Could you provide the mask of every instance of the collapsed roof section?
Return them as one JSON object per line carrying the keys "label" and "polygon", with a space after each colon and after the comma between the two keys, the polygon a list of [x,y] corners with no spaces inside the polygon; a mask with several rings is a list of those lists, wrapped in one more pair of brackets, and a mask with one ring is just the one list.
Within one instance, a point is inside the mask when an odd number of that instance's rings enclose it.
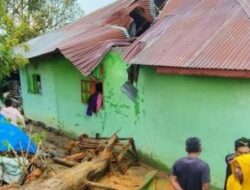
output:
{"label": "collapsed roof section", "polygon": [[57,52],[61,53],[72,62],[83,75],[89,75],[110,49],[114,46],[126,46],[130,44],[129,38],[137,35],[143,32],[147,29],[144,25],[149,26],[153,22],[156,17],[157,12],[154,0],[118,0],[117,2],[98,10],[80,19],[76,22],[67,25],[63,27],[32,39],[27,42],[30,50],[26,52],[22,52],[23,55],[29,59],[40,56]]}
{"label": "collapsed roof section", "polygon": [[244,0],[169,0],[159,15],[156,22],[141,36],[132,44],[124,54],[125,59],[131,64],[146,65],[156,66],[158,72],[163,73],[167,73],[199,75],[208,75],[234,77],[250,77],[250,21],[249,17],[250,3]]}

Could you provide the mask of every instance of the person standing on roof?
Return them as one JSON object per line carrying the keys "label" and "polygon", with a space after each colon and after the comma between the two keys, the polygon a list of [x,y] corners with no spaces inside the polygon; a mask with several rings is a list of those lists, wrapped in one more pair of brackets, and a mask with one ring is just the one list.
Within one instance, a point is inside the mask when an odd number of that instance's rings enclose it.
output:
{"label": "person standing on roof", "polygon": [[5,107],[4,107],[1,109],[0,114],[2,114],[5,118],[6,120],[10,121],[10,123],[14,124],[12,125],[18,126],[18,124],[19,124],[24,127],[25,127],[25,122],[23,117],[19,111],[15,108],[12,105],[12,100],[8,98],[4,100]]}
{"label": "person standing on roof", "polygon": [[209,187],[210,181],[210,172],[209,165],[203,161],[199,159],[200,154],[202,149],[201,148],[201,142],[199,138],[195,137],[191,137],[186,140],[186,150],[188,154],[188,156],[182,158],[176,161],[172,168],[172,172],[170,180],[174,188],[174,190],[208,190],[211,188]]}

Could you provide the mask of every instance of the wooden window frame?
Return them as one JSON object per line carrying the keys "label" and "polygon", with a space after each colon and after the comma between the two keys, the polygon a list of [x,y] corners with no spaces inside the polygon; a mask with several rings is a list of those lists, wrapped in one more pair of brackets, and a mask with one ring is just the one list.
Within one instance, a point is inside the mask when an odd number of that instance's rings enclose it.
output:
{"label": "wooden window frame", "polygon": [[91,94],[92,94],[95,89],[94,86],[95,88],[95,82],[96,84],[95,80],[91,80],[85,79],[86,80],[81,80],[81,102],[85,104],[89,103],[88,102],[88,99]]}

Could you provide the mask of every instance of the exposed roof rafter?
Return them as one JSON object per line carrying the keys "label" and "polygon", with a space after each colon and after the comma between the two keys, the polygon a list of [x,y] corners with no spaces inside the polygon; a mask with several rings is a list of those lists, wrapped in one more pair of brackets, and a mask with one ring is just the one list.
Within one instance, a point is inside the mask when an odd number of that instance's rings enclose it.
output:
{"label": "exposed roof rafter", "polygon": [[250,1],[248,0],[236,0],[244,10],[250,19]]}

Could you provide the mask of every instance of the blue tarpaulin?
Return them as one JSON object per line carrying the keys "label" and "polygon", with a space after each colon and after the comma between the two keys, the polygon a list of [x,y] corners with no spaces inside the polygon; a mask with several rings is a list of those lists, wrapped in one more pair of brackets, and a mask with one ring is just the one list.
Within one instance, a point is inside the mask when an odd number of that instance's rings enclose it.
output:
{"label": "blue tarpaulin", "polygon": [[5,117],[1,114],[0,115],[0,122],[4,122],[5,121]]}
{"label": "blue tarpaulin", "polygon": [[0,152],[5,152],[10,150],[10,147],[16,151],[18,152],[22,151],[23,152],[28,152],[32,154],[36,153],[36,147],[27,134],[19,128],[15,126],[10,123],[6,122],[1,122],[1,117],[0,119]]}

